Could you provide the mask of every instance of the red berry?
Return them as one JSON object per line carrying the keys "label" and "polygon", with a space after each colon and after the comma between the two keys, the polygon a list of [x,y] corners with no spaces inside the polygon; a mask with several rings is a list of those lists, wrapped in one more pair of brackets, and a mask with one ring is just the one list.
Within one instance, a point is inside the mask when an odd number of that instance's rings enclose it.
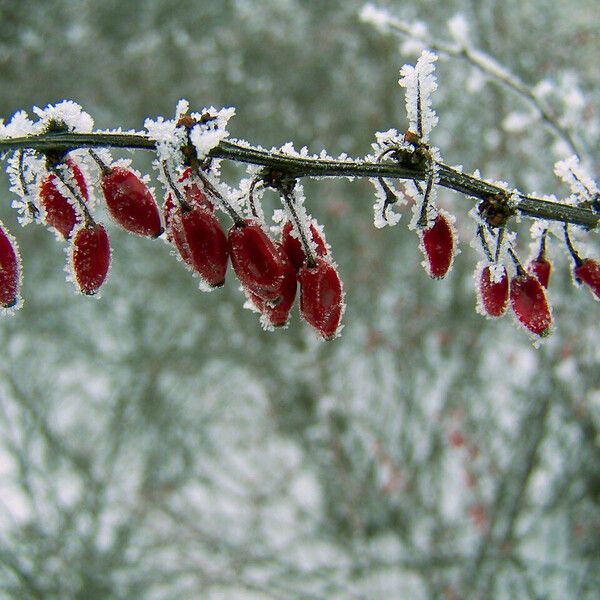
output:
{"label": "red berry", "polygon": [[183,184],[183,190],[185,199],[191,204],[200,206],[214,210],[214,205],[208,198],[197,182],[192,181],[192,169],[188,167],[184,171],[179,178],[178,181]]}
{"label": "red berry", "polygon": [[[66,239],[70,236],[74,227],[80,220],[79,213],[76,207],[78,201],[70,196],[65,196],[56,185],[58,180],[54,174],[48,174],[41,184],[39,198],[40,203],[44,210],[45,214],[44,220],[47,225],[54,228]],[[84,200],[88,201],[88,192],[83,173],[77,164],[68,158],[66,163],[69,167],[81,194]]]}
{"label": "red berry", "polygon": [[497,266],[503,270],[499,278],[495,282],[492,278],[491,265],[486,265],[481,272],[478,290],[480,302],[479,306],[482,308],[485,313],[491,317],[499,317],[503,315],[507,309],[509,293],[509,285],[507,273],[504,266]]}
{"label": "red berry", "polygon": [[253,219],[245,219],[243,225],[235,225],[230,229],[228,237],[228,246],[233,268],[241,284],[247,291],[255,294],[264,300],[269,301],[277,300],[281,294],[281,284],[284,277],[286,265],[274,243],[262,228],[258,221]]}
{"label": "red berry", "polygon": [[320,336],[327,340],[335,337],[338,332],[344,307],[342,285],[339,275],[335,267],[325,259],[317,256],[315,266],[311,267],[306,264],[299,270],[298,277],[301,289],[300,296],[300,312],[302,316],[310,325],[316,329]]}
{"label": "red berry", "polygon": [[149,237],[158,237],[163,231],[158,207],[152,194],[143,181],[132,171],[123,167],[115,166],[101,176],[101,184],[108,209],[111,215],[123,228],[132,233]]}
{"label": "red berry", "polygon": [[163,205],[163,214],[167,238],[177,249],[181,257],[188,266],[193,268],[190,257],[189,249],[186,243],[181,220],[182,214],[181,208],[178,202],[174,200],[172,195],[168,194]]}
{"label": "red berry", "polygon": [[575,277],[580,281],[587,285],[595,296],[600,300],[600,263],[596,260],[589,258],[582,261],[574,270]]}
{"label": "red berry", "polygon": [[286,325],[295,299],[297,286],[296,269],[289,258],[279,244],[276,244],[279,249],[285,264],[284,275],[280,287],[280,294],[281,300],[275,304],[266,301],[249,291],[248,296],[256,308],[262,313],[269,324],[274,327],[282,327]]}
{"label": "red berry", "polygon": [[181,209],[181,231],[177,223],[173,228],[175,232],[175,244],[183,258],[202,279],[211,287],[221,287],[224,283],[228,260],[227,240],[218,218],[208,209],[197,206],[188,211]]}
{"label": "red berry", "polygon": [[[281,242],[284,249],[297,272],[307,259],[300,239],[292,236],[293,225],[290,221],[286,220],[282,227],[281,238]],[[312,240],[316,246],[316,254],[323,257],[327,255],[327,249],[325,241],[314,224],[310,223],[310,229]]]}
{"label": "red berry", "polygon": [[528,271],[536,276],[545,289],[549,288],[548,287],[551,273],[552,265],[545,257],[539,257],[530,261],[527,267]]}
{"label": "red berry", "polygon": [[450,222],[444,213],[440,212],[435,218],[433,222],[428,228],[420,230],[420,234],[422,242],[422,249],[427,259],[426,267],[427,267],[429,274],[432,278],[442,278],[448,273],[453,259],[455,242],[454,235]]}
{"label": "red berry", "polygon": [[94,295],[104,282],[107,275],[110,263],[110,248],[108,235],[103,225],[97,223],[83,226],[76,231],[72,244],[72,267],[76,282],[81,292],[88,295]]}
{"label": "red berry", "polygon": [[191,270],[195,272],[211,287],[223,286],[228,260],[227,239],[218,219],[209,208],[196,205],[192,205],[191,209],[183,209],[170,193],[166,198],[163,208],[168,239],[174,244],[183,260]]}
{"label": "red berry", "polygon": [[86,201],[89,200],[88,190],[84,175],[80,168],[71,158],[67,158],[65,162],[70,169],[78,187],[83,197]]}
{"label": "red berry", "polygon": [[519,322],[530,331],[536,335],[545,336],[549,334],[552,324],[552,317],[549,305],[546,296],[544,288],[536,276],[523,272],[514,276],[511,282],[510,291],[511,306]]}
{"label": "red berry", "polygon": [[14,242],[9,235],[0,224],[0,306],[7,308],[13,307],[17,304],[20,284],[19,261]]}

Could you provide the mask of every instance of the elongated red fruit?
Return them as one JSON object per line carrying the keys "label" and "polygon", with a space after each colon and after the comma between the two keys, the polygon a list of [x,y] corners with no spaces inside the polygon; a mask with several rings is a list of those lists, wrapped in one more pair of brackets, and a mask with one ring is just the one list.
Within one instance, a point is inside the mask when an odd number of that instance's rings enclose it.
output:
{"label": "elongated red fruit", "polygon": [[77,285],[82,293],[89,295],[95,294],[104,282],[108,273],[110,262],[110,248],[108,235],[103,225],[96,223],[83,226],[76,231],[73,238],[71,259],[73,272]]}
{"label": "elongated red fruit", "polygon": [[455,243],[454,234],[450,223],[446,215],[440,212],[435,218],[433,222],[428,228],[420,230],[422,249],[427,260],[425,264],[429,274],[433,278],[439,279],[444,277],[448,272],[452,263],[455,247]]}
{"label": "elongated red fruit", "polygon": [[[297,272],[306,260],[306,255],[300,239],[292,236],[293,227],[291,221],[286,220],[282,226],[281,237],[281,243],[286,253],[289,257]],[[327,254],[327,249],[325,241],[313,223],[310,223],[310,229],[312,240],[316,246],[316,254],[324,258]]]}
{"label": "elongated red fruit", "polygon": [[337,270],[330,262],[323,258],[317,256],[315,266],[311,267],[306,264],[299,270],[298,277],[300,285],[300,314],[325,340],[333,339],[339,331],[343,309],[343,295],[342,284]]}
{"label": "elongated red fruit", "polygon": [[[44,222],[58,231],[63,238],[69,238],[75,225],[80,221],[79,213],[76,199],[64,195],[57,186],[57,178],[54,174],[50,174],[45,177],[40,188],[39,199],[40,203],[44,210]],[[88,191],[84,176],[81,170],[77,164],[68,158],[66,161],[83,199],[88,201]]]}
{"label": "elongated red fruit", "polygon": [[195,203],[186,208],[182,208],[178,201],[174,200],[172,195],[168,193],[163,208],[167,237],[175,247],[186,265],[200,276],[205,283],[211,287],[220,287],[224,283],[228,260],[227,239],[218,219],[212,210],[206,206],[201,206]]}
{"label": "elongated red fruit", "polygon": [[574,272],[576,278],[580,281],[588,286],[596,298],[600,300],[600,263],[596,260],[589,258],[583,260],[580,264],[575,267]]}
{"label": "elongated red fruit", "polygon": [[180,256],[189,267],[193,268],[190,256],[190,252],[184,235],[181,218],[182,218],[182,212],[179,203],[173,198],[172,194],[167,194],[163,207],[163,217],[165,222],[165,226],[167,238],[176,248]]}
{"label": "elongated red fruit", "polygon": [[179,178],[178,181],[183,184],[183,191],[185,200],[191,204],[214,210],[214,205],[208,198],[197,182],[193,181],[192,173],[192,169],[188,167],[183,172]]}
{"label": "elongated red fruit", "polygon": [[510,292],[511,306],[519,322],[526,328],[533,333],[540,336],[545,336],[549,334],[552,326],[552,317],[550,307],[547,300],[544,288],[536,276],[525,272],[522,272],[511,279]]}
{"label": "elongated red fruit", "polygon": [[281,294],[281,285],[285,272],[286,265],[274,243],[262,228],[259,222],[253,219],[245,219],[243,225],[233,225],[228,234],[228,247],[233,268],[240,282],[245,289],[266,301],[274,301],[279,299]]}
{"label": "elongated red fruit", "polygon": [[7,308],[15,306],[18,302],[20,278],[19,267],[19,261],[17,251],[10,236],[0,224],[0,306]]}
{"label": "elongated red fruit", "polygon": [[496,318],[502,316],[506,311],[508,305],[509,291],[509,283],[507,273],[505,267],[501,265],[495,267],[502,270],[498,277],[492,279],[492,265],[486,265],[481,272],[478,290],[481,308],[488,316]]}
{"label": "elongated red fruit", "polygon": [[[202,279],[211,287],[219,287],[224,284],[228,261],[227,239],[219,221],[215,214],[207,208],[196,206],[188,211],[182,209],[180,218],[181,230],[175,233],[175,244],[183,258]],[[175,223],[174,230],[178,229],[179,225]]]}
{"label": "elongated red fruit", "polygon": [[248,296],[257,309],[262,313],[269,324],[274,327],[282,327],[286,325],[288,321],[290,312],[295,300],[297,285],[296,269],[287,255],[280,245],[276,243],[276,245],[283,255],[282,258],[285,264],[284,274],[279,291],[281,300],[275,304],[266,301],[249,291]]}
{"label": "elongated red fruit", "polygon": [[544,257],[538,257],[530,261],[527,267],[528,271],[536,276],[544,288],[548,288],[552,267],[551,263]]}
{"label": "elongated red fruit", "polygon": [[114,166],[101,176],[101,184],[109,213],[123,228],[132,233],[143,236],[156,238],[163,232],[161,224],[159,209],[153,196],[149,189],[141,179],[132,171],[124,167]]}

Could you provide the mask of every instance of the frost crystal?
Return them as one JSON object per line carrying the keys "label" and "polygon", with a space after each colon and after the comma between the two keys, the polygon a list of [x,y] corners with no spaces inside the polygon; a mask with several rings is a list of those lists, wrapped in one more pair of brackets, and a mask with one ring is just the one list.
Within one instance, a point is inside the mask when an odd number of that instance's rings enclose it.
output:
{"label": "frost crystal", "polygon": [[144,127],[148,132],[148,137],[156,143],[158,162],[166,161],[170,165],[181,164],[183,161],[180,148],[187,142],[187,133],[184,127],[177,127],[175,120],[166,120],[162,117],[158,117],[156,120],[146,119],[144,123]]}
{"label": "frost crystal", "polygon": [[201,159],[207,156],[212,149],[218,146],[220,142],[228,136],[227,125],[229,120],[235,113],[235,108],[224,108],[218,111],[213,107],[204,110],[202,114],[191,113],[193,117],[200,121],[202,120],[203,115],[209,115],[209,119],[194,126],[190,133],[190,140],[196,149],[198,158]]}
{"label": "frost crystal", "polygon": [[580,164],[577,156],[573,155],[566,159],[557,162],[554,167],[554,172],[562,181],[568,185],[573,193],[581,199],[592,201],[597,201],[599,196],[599,190],[596,183],[593,179]]}
{"label": "frost crystal", "polygon": [[374,226],[381,229],[387,225],[392,226],[396,225],[401,220],[401,214],[395,211],[395,207],[399,204],[406,204],[406,200],[403,194],[391,186],[388,182],[383,179],[371,178],[370,180],[375,188],[375,194],[376,200],[374,204]]}
{"label": "frost crystal", "polygon": [[24,137],[29,135],[35,131],[34,123],[29,119],[28,114],[24,111],[19,111],[13,115],[9,123],[0,125],[0,138]]}
{"label": "frost crystal", "polygon": [[[318,255],[317,246],[311,234],[310,236],[310,227],[313,220],[311,216],[307,211],[305,205],[305,196],[303,186],[297,183],[292,193],[292,198],[293,206],[303,232],[305,233],[304,237],[309,246],[311,252],[313,256]],[[297,229],[297,225],[296,220],[289,207],[286,202],[285,207],[285,212],[293,227],[292,232],[292,236],[301,239],[300,233]]]}
{"label": "frost crystal", "polygon": [[[264,226],[266,223],[261,201],[265,191],[264,185],[254,184],[256,175],[260,169],[253,166],[248,171],[252,176],[249,178],[245,178],[240,181],[238,197],[241,205],[244,201],[246,205],[245,213],[247,217],[257,217]],[[252,188],[252,194],[249,193]],[[252,203],[250,197],[252,195]]]}
{"label": "frost crystal", "polygon": [[409,129],[419,135],[422,141],[428,142],[430,133],[437,123],[438,118],[431,104],[431,95],[437,88],[437,83],[434,73],[435,69],[434,64],[437,59],[437,55],[430,51],[424,50],[415,66],[404,65],[400,72],[399,84],[406,89],[406,106],[409,123]]}
{"label": "frost crystal", "polygon": [[17,198],[12,201],[12,207],[16,209],[19,213],[18,220],[20,224],[24,226],[30,223],[34,220],[35,210],[35,199],[38,193],[38,185],[41,178],[46,172],[43,158],[37,156],[29,151],[19,150],[12,154],[8,161],[7,172],[10,183],[10,191],[16,194]]}
{"label": "frost crystal", "polygon": [[49,124],[53,122],[60,124],[64,124],[70,132],[91,132],[94,124],[93,118],[86,112],[82,108],[79,104],[69,100],[65,100],[55,105],[49,105],[42,109],[34,106],[33,111],[39,118],[39,121],[35,123],[35,132],[42,132],[46,130]]}

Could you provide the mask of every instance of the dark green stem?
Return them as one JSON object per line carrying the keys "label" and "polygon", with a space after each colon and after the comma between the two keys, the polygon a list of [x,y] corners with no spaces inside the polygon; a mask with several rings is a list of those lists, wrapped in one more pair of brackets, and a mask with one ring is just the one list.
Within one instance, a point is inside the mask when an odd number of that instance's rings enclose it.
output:
{"label": "dark green stem", "polygon": [[[342,177],[408,179],[419,181],[427,180],[429,167],[425,161],[415,161],[414,152],[398,149],[395,154],[397,160],[393,163],[384,163],[313,158],[288,155],[246,146],[227,141],[223,141],[209,153],[210,157],[257,165],[284,172],[293,178],[310,177]],[[155,143],[144,134],[66,133],[46,133],[33,136],[0,140],[0,153],[21,148],[27,148],[39,151],[67,151],[79,148],[107,147],[156,151]],[[595,230],[600,220],[600,215],[587,208],[549,201],[520,193],[517,211],[525,216],[568,223]],[[481,200],[507,191],[502,188],[461,172],[443,163],[436,163],[439,185]]]}

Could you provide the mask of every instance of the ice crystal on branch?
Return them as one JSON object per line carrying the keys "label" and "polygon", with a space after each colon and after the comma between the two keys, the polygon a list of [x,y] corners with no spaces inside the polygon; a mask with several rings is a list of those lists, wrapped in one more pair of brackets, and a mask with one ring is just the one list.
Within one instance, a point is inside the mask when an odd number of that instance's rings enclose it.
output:
{"label": "ice crystal on branch", "polygon": [[[370,178],[371,182],[375,188],[374,219],[374,227],[379,228],[396,225],[400,221],[401,215],[394,209],[401,205],[405,205],[407,201],[405,194],[387,179],[381,178]],[[415,147],[404,140],[404,136],[399,134],[396,129],[391,129],[384,132],[376,132],[376,142],[372,144],[373,154],[366,156],[366,160],[380,161],[397,151],[414,152]]]}
{"label": "ice crystal on branch", "polygon": [[373,178],[369,179],[375,188],[375,194],[376,200],[373,206],[374,212],[374,226],[377,228],[382,228],[386,226],[395,226],[400,220],[402,215],[394,209],[400,204],[407,204],[403,194],[394,188],[389,182],[382,178],[379,179]]}
{"label": "ice crystal on branch", "polygon": [[438,122],[438,118],[432,107],[431,95],[437,88],[437,81],[434,75],[435,69],[434,63],[437,59],[437,55],[425,49],[422,53],[415,66],[404,65],[400,72],[399,84],[406,89],[406,107],[410,131],[417,133],[422,141],[426,143],[429,141],[429,134]]}
{"label": "ice crystal on branch", "polygon": [[566,159],[557,162],[554,167],[555,174],[565,183],[570,187],[572,193],[580,199],[594,202],[598,200],[600,193],[597,184],[581,165],[577,156],[573,155]]}
{"label": "ice crystal on branch", "polygon": [[199,121],[197,125],[193,127],[190,133],[190,139],[196,150],[199,159],[206,157],[212,149],[218,146],[221,141],[229,136],[227,129],[228,121],[235,113],[235,108],[223,108],[217,111],[213,106],[203,110],[201,115],[193,112],[191,116]]}
{"label": "ice crystal on branch", "polygon": [[33,107],[33,112],[40,118],[35,124],[35,130],[39,132],[45,131],[52,126],[65,126],[69,132],[91,132],[94,124],[93,118],[86,112],[82,108],[79,104],[69,100],[65,100],[54,105],[49,105],[42,109],[37,107]]}
{"label": "ice crystal on branch", "polygon": [[161,115],[154,120],[147,117],[143,125],[148,132],[148,137],[156,143],[158,163],[166,160],[170,165],[183,164],[183,156],[181,149],[187,141],[187,131],[182,127],[177,127],[177,121],[180,115],[181,100],[177,107],[176,119],[164,119]]}

